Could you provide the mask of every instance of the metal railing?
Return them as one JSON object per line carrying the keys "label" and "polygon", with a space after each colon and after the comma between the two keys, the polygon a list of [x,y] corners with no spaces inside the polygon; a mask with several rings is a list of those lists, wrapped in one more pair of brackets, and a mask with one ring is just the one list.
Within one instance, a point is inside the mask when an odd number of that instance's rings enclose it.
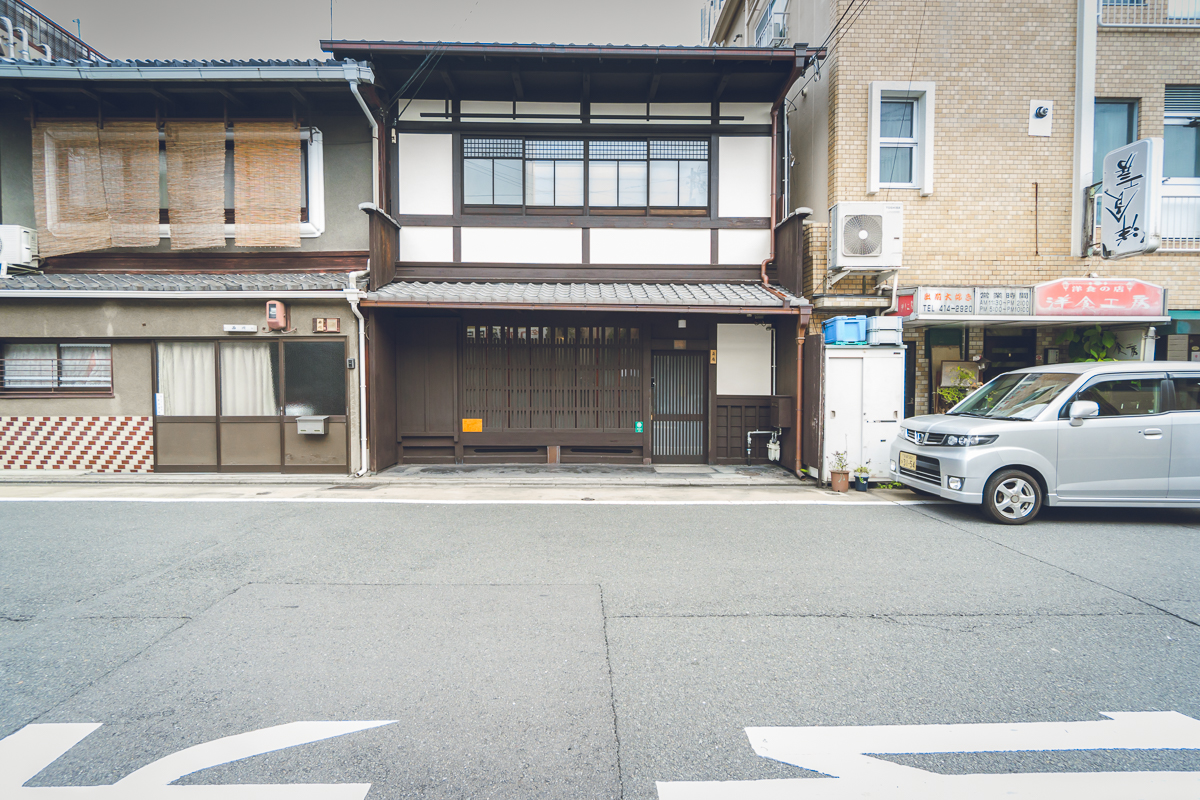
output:
{"label": "metal railing", "polygon": [[58,392],[87,392],[110,391],[112,387],[112,359],[88,358],[83,359],[37,358],[10,358],[0,360],[0,394]]}
{"label": "metal railing", "polygon": [[[1200,252],[1200,185],[1172,185],[1169,179],[1163,185],[1160,224],[1162,242],[1158,252]],[[1086,189],[1083,237],[1084,255],[1099,255],[1101,241],[1102,183],[1096,183]]]}
{"label": "metal railing", "polygon": [[1098,24],[1102,27],[1190,28],[1200,28],[1200,0],[1101,0],[1098,12]]}

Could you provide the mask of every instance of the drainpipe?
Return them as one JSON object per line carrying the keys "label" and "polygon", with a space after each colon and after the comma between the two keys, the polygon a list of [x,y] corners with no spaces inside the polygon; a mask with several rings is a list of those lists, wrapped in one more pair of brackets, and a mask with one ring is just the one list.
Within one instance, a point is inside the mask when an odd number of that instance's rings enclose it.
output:
{"label": "drainpipe", "polygon": [[44,59],[49,61],[53,61],[51,46],[48,44],[43,42],[41,46],[44,52]]}
{"label": "drainpipe", "polygon": [[11,19],[0,15],[0,24],[3,24],[6,32],[7,53],[6,54],[8,58],[16,58],[13,25]]}
{"label": "drainpipe", "polygon": [[357,287],[357,279],[369,275],[369,269],[347,273],[347,287],[344,291],[346,298],[357,321],[358,333],[358,360],[357,367],[359,374],[359,416],[360,438],[360,470],[353,475],[360,478],[369,470],[368,449],[367,414],[366,348],[365,320],[359,309],[360,292]]}
{"label": "drainpipe", "polygon": [[775,260],[775,237],[777,196],[778,162],[778,121],[779,105],[772,107],[771,118],[771,198],[769,240],[769,256],[763,260],[760,269],[761,284],[769,289],[769,284],[766,272],[768,264]]}
{"label": "drainpipe", "polygon": [[371,127],[372,147],[372,201],[376,208],[380,207],[380,192],[379,187],[380,183],[379,166],[379,129],[378,122],[359,91],[359,78],[357,74],[357,67],[353,68],[346,66],[345,71],[350,91],[367,117]]}
{"label": "drainpipe", "polygon": [[21,42],[20,49],[17,50],[17,57],[23,60],[29,60],[29,54],[28,33],[26,29],[19,27],[15,29],[20,34]]}

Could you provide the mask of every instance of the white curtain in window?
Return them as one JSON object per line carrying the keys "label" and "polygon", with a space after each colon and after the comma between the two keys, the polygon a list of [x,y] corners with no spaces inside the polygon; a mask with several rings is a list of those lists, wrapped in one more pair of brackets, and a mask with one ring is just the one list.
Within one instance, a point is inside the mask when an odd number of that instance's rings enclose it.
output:
{"label": "white curtain in window", "polygon": [[215,364],[214,350],[212,342],[160,342],[157,346],[157,368],[158,390],[163,396],[163,416],[216,416]]}
{"label": "white curtain in window", "polygon": [[226,416],[275,416],[279,413],[276,398],[276,379],[273,374],[270,356],[272,348],[276,346],[273,342],[221,342],[221,415]]}
{"label": "white curtain in window", "polygon": [[61,386],[83,386],[107,388],[111,386],[111,345],[89,344],[69,345],[63,344],[61,348]]}
{"label": "white curtain in window", "polygon": [[4,387],[47,388],[55,386],[57,373],[57,345],[52,344],[6,344],[2,348]]}

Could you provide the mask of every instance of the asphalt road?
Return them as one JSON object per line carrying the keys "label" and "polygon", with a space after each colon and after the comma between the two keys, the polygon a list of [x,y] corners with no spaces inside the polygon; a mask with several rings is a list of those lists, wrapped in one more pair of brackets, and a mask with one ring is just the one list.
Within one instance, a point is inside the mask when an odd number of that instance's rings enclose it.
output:
{"label": "asphalt road", "polygon": [[[369,798],[658,798],[657,782],[829,778],[755,754],[746,727],[919,725],[1093,721],[1104,712],[1174,711],[1200,720],[1200,511],[1047,510],[1036,524],[1012,528],[985,523],[974,509],[956,506],[466,505],[254,502],[0,502],[0,739],[34,723],[102,723],[29,781],[27,787],[108,785],[165,755],[218,738],[309,719],[395,722],[184,774],[179,784],[371,784]],[[1200,771],[1200,749],[1149,749],[883,756],[894,763],[946,774],[1135,770]]]}

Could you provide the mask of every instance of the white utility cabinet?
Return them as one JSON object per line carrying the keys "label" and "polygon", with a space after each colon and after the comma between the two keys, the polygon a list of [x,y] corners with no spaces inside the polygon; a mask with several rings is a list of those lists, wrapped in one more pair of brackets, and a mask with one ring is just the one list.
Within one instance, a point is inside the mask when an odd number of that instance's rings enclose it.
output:
{"label": "white utility cabinet", "polygon": [[905,346],[827,345],[824,349],[824,395],[822,423],[820,475],[816,475],[810,464],[810,474],[822,481],[828,481],[832,452],[846,451],[850,471],[869,460],[870,480],[891,480],[888,464],[891,444],[899,429],[904,413]]}

